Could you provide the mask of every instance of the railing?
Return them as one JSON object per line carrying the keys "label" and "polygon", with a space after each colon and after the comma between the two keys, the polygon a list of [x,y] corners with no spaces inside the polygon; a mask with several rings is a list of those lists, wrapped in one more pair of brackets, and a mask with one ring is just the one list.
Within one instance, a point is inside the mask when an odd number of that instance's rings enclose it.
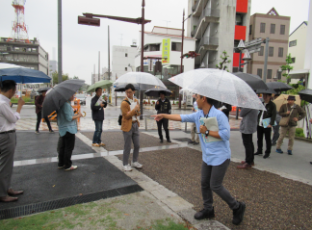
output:
{"label": "railing", "polygon": [[197,47],[196,52],[199,52],[199,49],[204,45],[218,46],[218,38],[216,37],[202,37]]}
{"label": "railing", "polygon": [[195,11],[197,7],[199,2],[200,2],[200,0],[196,0],[198,1],[192,6],[192,11],[194,12]]}
{"label": "railing", "polygon": [[220,16],[220,10],[217,9],[205,8],[202,12],[199,19],[199,23],[204,17],[214,17],[219,18]]}

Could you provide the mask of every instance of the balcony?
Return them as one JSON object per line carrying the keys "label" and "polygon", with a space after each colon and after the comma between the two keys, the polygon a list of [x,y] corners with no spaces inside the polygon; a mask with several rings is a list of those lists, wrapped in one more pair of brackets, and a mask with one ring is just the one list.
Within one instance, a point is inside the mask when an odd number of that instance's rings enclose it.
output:
{"label": "balcony", "polygon": [[236,7],[236,12],[241,13],[247,13],[248,11],[248,0],[237,0]]}
{"label": "balcony", "polygon": [[197,0],[197,2],[193,5],[192,9],[193,11],[193,15],[197,17],[199,17],[202,11],[206,6],[208,2],[208,0]]}
{"label": "balcony", "polygon": [[203,37],[200,41],[196,49],[197,54],[198,53],[202,50],[211,50],[216,51],[218,47],[218,43],[219,41],[218,37]]}
{"label": "balcony", "polygon": [[241,39],[245,41],[246,37],[246,26],[243,26],[235,25],[235,32],[234,39],[237,40],[241,40]]}
{"label": "balcony", "polygon": [[200,1],[201,0],[197,0],[196,2],[192,7],[192,11],[194,12],[197,8],[198,4]]}
{"label": "balcony", "polygon": [[202,34],[206,29],[210,22],[211,23],[217,23],[219,22],[220,14],[220,10],[216,9],[207,8],[203,10],[199,18],[199,24],[191,33],[192,36],[198,39],[202,37]]}

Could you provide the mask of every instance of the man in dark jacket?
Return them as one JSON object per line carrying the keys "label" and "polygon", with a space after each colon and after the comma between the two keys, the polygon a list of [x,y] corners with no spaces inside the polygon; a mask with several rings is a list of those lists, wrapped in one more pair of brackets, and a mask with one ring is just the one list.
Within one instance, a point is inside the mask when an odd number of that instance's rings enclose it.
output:
{"label": "man in dark jacket", "polygon": [[[171,114],[171,105],[170,101],[166,98],[165,99],[165,94],[164,92],[160,92],[160,99],[156,102],[155,109],[156,111],[157,109],[157,114]],[[159,121],[157,121],[158,131],[160,139],[160,143],[163,143],[162,126],[164,127],[166,134],[166,136],[167,142],[171,142],[169,135],[168,124],[168,119],[163,119]]]}
{"label": "man in dark jacket", "polygon": [[[261,155],[263,154],[262,150],[263,146],[263,134],[265,135],[266,145],[266,149],[265,154],[263,158],[265,159],[269,157],[271,152],[271,136],[272,126],[274,125],[276,117],[276,107],[275,103],[271,101],[271,94],[263,94],[263,103],[267,111],[262,111],[261,109],[258,115],[257,122],[258,126],[257,127],[257,139],[258,149],[256,153],[253,155]],[[266,119],[268,119],[266,118],[270,118],[270,122],[266,128],[263,122],[265,118]]]}
{"label": "man in dark jacket", "polygon": [[[43,91],[41,95],[36,97],[35,100],[35,104],[37,117],[36,130],[36,134],[39,134],[39,128],[42,116],[42,114],[41,112],[43,103],[46,93],[46,91]],[[51,127],[51,125],[49,121],[48,117],[44,117],[44,119],[46,122],[50,133],[54,133],[54,132]]]}
{"label": "man in dark jacket", "polygon": [[102,88],[98,87],[95,91],[96,95],[91,99],[91,103],[92,119],[94,120],[95,126],[95,131],[93,137],[93,142],[92,146],[95,147],[100,147],[100,146],[104,147],[106,145],[105,144],[101,142],[101,138],[103,122],[104,118],[104,108],[106,108],[107,104],[107,97],[105,97],[105,102],[102,98]]}

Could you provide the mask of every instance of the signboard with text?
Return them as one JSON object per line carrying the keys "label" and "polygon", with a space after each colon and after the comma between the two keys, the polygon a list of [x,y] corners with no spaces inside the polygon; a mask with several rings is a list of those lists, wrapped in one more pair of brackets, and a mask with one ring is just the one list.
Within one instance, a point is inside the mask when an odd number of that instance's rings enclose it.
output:
{"label": "signboard with text", "polygon": [[162,63],[170,63],[170,57],[171,43],[170,38],[166,39],[163,39],[162,46]]}

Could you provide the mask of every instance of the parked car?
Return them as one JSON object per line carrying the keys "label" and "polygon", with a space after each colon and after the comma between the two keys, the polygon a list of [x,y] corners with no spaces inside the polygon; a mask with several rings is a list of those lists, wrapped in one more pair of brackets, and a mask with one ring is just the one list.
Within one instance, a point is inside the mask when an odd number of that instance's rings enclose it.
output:
{"label": "parked car", "polygon": [[80,100],[80,105],[86,105],[86,95],[82,94],[76,94],[75,98]]}

